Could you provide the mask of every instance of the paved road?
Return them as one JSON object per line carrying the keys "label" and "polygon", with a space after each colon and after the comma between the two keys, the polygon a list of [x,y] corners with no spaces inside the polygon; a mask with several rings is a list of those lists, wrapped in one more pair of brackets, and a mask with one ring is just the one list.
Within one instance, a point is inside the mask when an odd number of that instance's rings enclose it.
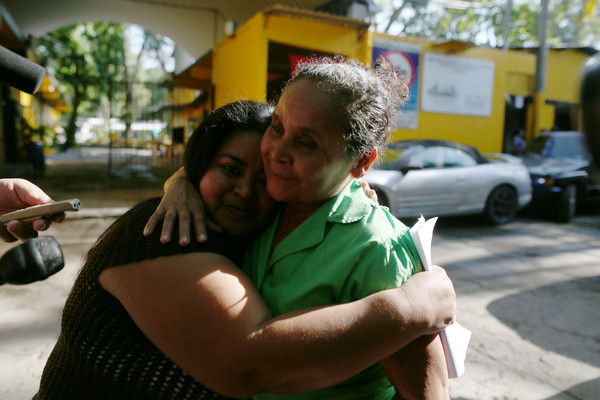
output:
{"label": "paved road", "polygon": [[473,333],[467,357],[466,374],[451,383],[453,399],[600,399],[600,218],[579,218],[579,224],[561,225],[540,221],[524,220],[498,228],[489,228],[462,221],[439,226],[434,241],[434,261],[446,267],[455,284],[459,302],[458,320]]}
{"label": "paved road", "polygon": [[[547,400],[600,399],[600,214],[577,218],[573,224],[561,225],[537,219],[520,218],[517,222],[501,227],[489,227],[472,218],[441,220],[436,228],[433,245],[433,263],[445,266],[454,282],[459,298],[458,320],[473,333],[467,356],[466,372],[462,377],[451,382],[452,399],[495,400],[500,399]],[[58,334],[60,311],[85,253],[100,234],[123,209],[113,207],[133,205],[138,199],[161,193],[159,184],[136,189],[87,188],[85,193],[75,186],[75,193],[81,193],[88,211],[55,226],[47,233],[57,238],[65,253],[66,267],[57,274],[44,281],[24,286],[3,285],[0,291],[0,400],[29,399],[36,389],[43,366]],[[63,185],[46,183],[57,200],[70,194]],[[1,243],[0,255],[11,246]]]}
{"label": "paved road", "polygon": [[[452,381],[452,399],[553,399],[600,399],[600,237],[600,217],[584,219],[581,224],[559,225],[542,221],[524,220],[499,228],[490,228],[468,219],[441,221],[436,229],[433,246],[433,261],[446,267],[455,284],[459,299],[459,322],[473,331],[465,376]],[[34,392],[45,361],[55,341],[59,327],[59,315],[65,298],[81,263],[81,256],[113,219],[106,218],[70,218],[67,222],[53,227],[51,233],[60,242],[66,257],[66,268],[47,280],[21,287],[5,285],[0,290],[0,397],[4,400],[27,399]],[[9,245],[1,244],[0,251],[4,252]]]}

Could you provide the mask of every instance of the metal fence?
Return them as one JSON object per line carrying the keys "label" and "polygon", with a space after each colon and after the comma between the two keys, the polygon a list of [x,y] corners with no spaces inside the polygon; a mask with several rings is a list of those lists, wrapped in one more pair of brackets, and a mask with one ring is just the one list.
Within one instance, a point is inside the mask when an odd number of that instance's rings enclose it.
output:
{"label": "metal fence", "polygon": [[171,152],[171,146],[160,144],[162,143],[149,143],[151,144],[140,146],[109,146],[106,148],[107,156],[107,173],[110,179],[129,178],[137,178],[150,180],[155,179],[165,179],[182,166],[182,153]]}
{"label": "metal fence", "polygon": [[129,105],[127,110],[121,111],[122,118],[111,119],[104,127],[109,131],[106,149],[107,175],[112,180],[135,177],[139,179],[163,179],[169,176],[182,165],[183,144],[173,144],[173,130],[170,125],[173,114],[172,98],[168,99],[169,89],[168,85],[151,82],[144,82],[135,85],[131,96],[133,100]]}

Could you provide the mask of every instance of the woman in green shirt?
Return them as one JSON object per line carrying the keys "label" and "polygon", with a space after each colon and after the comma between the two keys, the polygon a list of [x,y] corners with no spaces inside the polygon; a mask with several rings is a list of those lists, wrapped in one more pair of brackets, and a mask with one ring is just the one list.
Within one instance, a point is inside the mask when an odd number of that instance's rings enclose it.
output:
{"label": "woman in green shirt", "polygon": [[[417,277],[402,288],[381,292],[354,303],[301,310],[274,318],[247,277],[233,262],[240,264],[248,240],[271,221],[277,207],[266,191],[265,175],[259,147],[272,107],[257,102],[241,101],[221,107],[208,117],[193,134],[186,149],[185,167],[205,201],[209,217],[222,227],[222,233],[212,232],[210,241],[181,246],[176,242],[160,245],[158,235],[144,237],[141,231],[159,203],[159,197],[141,203],[116,220],[102,235],[89,252],[63,309],[59,338],[46,363],[36,400],[98,399],[173,399],[222,399],[226,396],[243,397],[263,392],[292,393],[316,389],[340,382],[402,346],[420,334],[434,332],[452,319],[454,310],[453,287],[442,271]],[[418,298],[423,289],[432,296],[442,294],[442,299],[429,303]]]}
{"label": "woman in green shirt", "polygon": [[[284,90],[273,113],[271,124],[262,139],[261,149],[267,180],[267,190],[274,199],[284,204],[274,221],[251,245],[243,267],[273,314],[278,315],[309,307],[346,303],[363,298],[381,290],[399,286],[422,268],[407,228],[386,211],[368,200],[356,180],[368,170],[385,144],[391,118],[407,93],[404,82],[390,65],[385,63],[368,69],[360,63],[339,59],[321,59],[300,65],[295,76]],[[433,336],[424,337],[397,353],[392,354],[344,383],[319,392],[294,395],[289,398],[391,399],[396,394],[403,398],[448,398],[446,366],[439,337]],[[167,240],[173,214],[171,210],[163,227],[163,238]],[[280,398],[275,395],[259,395],[257,399]],[[166,212],[160,207],[155,215],[159,217]],[[151,229],[157,220],[150,220]]]}

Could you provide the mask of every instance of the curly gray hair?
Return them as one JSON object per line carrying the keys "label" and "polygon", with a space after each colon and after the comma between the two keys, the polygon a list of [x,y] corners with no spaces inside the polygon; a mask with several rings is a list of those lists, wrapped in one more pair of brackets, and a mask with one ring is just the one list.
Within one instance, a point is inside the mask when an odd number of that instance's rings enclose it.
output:
{"label": "curly gray hair", "polygon": [[371,69],[358,61],[347,59],[341,56],[308,59],[298,64],[295,74],[286,87],[301,79],[308,79],[316,83],[318,87],[332,95],[334,101],[338,103],[343,121],[343,128],[346,150],[351,157],[358,158],[370,153],[373,148],[377,149],[380,155],[386,146],[391,120],[397,109],[407,100],[409,91],[406,81],[390,62],[381,57]]}

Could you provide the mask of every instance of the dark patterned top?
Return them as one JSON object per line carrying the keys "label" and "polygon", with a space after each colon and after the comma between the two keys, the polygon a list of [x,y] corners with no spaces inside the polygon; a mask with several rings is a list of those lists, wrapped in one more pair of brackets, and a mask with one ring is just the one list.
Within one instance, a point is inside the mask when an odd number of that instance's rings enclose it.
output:
{"label": "dark patterned top", "polygon": [[243,256],[243,247],[214,233],[210,233],[210,240],[202,244],[194,241],[187,246],[179,246],[175,227],[173,240],[165,246],[159,242],[160,228],[150,237],[144,237],[142,233],[145,224],[161,200],[157,198],[139,204],[115,221],[90,250],[64,307],[59,338],[45,365],[37,398],[41,400],[67,400],[172,399],[225,399],[196,381],[170,360],[143,334],[117,299],[104,290],[98,282],[99,275],[105,268],[162,256],[202,251],[223,254],[238,264]]}

